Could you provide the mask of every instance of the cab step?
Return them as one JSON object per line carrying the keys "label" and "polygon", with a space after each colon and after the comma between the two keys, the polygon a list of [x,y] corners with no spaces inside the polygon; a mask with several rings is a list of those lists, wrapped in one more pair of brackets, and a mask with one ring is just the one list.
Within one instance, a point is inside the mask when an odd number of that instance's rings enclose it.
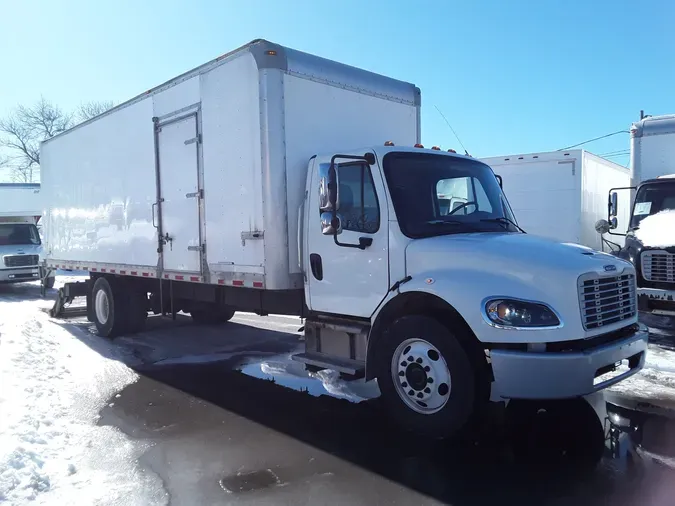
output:
{"label": "cab step", "polygon": [[365,376],[365,364],[363,361],[330,356],[319,352],[306,352],[291,356],[293,360],[306,364],[319,370],[326,369],[334,370],[357,379]]}

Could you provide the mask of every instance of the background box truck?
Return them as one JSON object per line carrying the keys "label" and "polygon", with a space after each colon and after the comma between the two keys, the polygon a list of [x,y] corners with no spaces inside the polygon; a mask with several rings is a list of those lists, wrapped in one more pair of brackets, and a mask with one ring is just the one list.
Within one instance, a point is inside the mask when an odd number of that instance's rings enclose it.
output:
{"label": "background box truck", "polygon": [[[38,224],[42,216],[43,205],[41,197],[39,184],[10,183],[0,183],[0,283],[13,283],[39,280],[44,277],[44,272],[41,266],[43,248]],[[51,288],[54,283],[54,277],[51,273],[44,281],[46,287]]]}
{"label": "background box truck", "polygon": [[[596,221],[607,216],[607,193],[613,188],[630,186],[630,169],[583,150],[571,150],[501,156],[481,159],[503,178],[503,186],[520,224],[527,233],[534,234],[564,242],[576,243],[601,251],[609,250],[595,230]],[[623,195],[621,209],[625,220],[629,217],[629,195]],[[618,237],[616,242],[623,244],[622,238]]]}
{"label": "background box truck", "polygon": [[596,229],[602,234],[609,233],[612,241],[625,238],[625,247],[615,248],[618,256],[632,262],[636,266],[639,310],[661,315],[675,316],[675,115],[646,116],[631,126],[631,184],[612,191],[609,200],[607,220],[602,220]]}
{"label": "background box truck", "polygon": [[[42,144],[41,168],[45,195],[47,267],[90,271],[90,280],[62,287],[53,314],[75,296],[86,296],[88,314],[100,335],[110,337],[140,330],[149,311],[163,314],[184,311],[200,322],[226,321],[236,310],[295,315],[305,318],[305,351],[294,358],[314,369],[333,369],[350,378],[376,379],[385,404],[402,426],[435,437],[456,433],[490,400],[568,398],[596,392],[637,372],[644,362],[648,334],[637,323],[633,266],[624,260],[521,233],[491,167],[469,157],[412,146],[420,142],[420,92],[415,86],[263,41],[256,41],[178,77]],[[119,201],[129,208],[124,221],[113,223],[111,209]],[[454,198],[465,200],[452,209],[443,203]]]}

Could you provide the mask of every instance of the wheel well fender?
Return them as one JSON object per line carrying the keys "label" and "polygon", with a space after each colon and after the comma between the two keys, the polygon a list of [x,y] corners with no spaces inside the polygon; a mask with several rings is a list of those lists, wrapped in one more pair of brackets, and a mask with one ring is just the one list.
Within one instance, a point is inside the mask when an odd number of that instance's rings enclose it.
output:
{"label": "wheel well fender", "polygon": [[408,315],[424,315],[435,319],[451,330],[461,341],[466,350],[470,355],[479,354],[484,358],[484,351],[468,324],[457,310],[443,299],[435,295],[419,291],[411,291],[402,293],[392,298],[379,312],[370,330],[367,344],[366,361],[366,380],[374,379],[374,368],[369,366],[372,362],[373,355],[389,324],[398,318]]}

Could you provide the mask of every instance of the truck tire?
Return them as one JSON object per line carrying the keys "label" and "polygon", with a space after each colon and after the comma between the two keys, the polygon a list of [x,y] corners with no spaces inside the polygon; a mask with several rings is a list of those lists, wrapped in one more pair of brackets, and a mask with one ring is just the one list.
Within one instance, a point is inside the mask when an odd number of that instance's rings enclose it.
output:
{"label": "truck tire", "polygon": [[477,390],[475,368],[461,343],[449,329],[435,319],[419,315],[411,315],[399,318],[392,323],[378,342],[373,364],[384,403],[395,421],[404,428],[423,436],[434,438],[446,438],[457,434],[467,423],[474,412]]}
{"label": "truck tire", "polygon": [[196,308],[190,312],[192,319],[196,324],[212,325],[229,321],[234,315],[234,310],[230,309],[215,308],[202,307],[204,308]]}
{"label": "truck tire", "polygon": [[142,331],[144,329],[148,314],[147,308],[148,304],[147,293],[144,292],[137,289],[130,288],[128,291],[128,296],[126,301],[127,305],[124,312],[126,317],[126,323],[127,323],[125,332],[132,334]]}
{"label": "truck tire", "polygon": [[125,319],[124,311],[125,307],[124,292],[114,278],[99,277],[95,282],[92,289],[92,298],[91,298],[93,309],[92,313],[93,319],[97,329],[97,334],[102,337],[113,338],[124,332],[125,328]]}

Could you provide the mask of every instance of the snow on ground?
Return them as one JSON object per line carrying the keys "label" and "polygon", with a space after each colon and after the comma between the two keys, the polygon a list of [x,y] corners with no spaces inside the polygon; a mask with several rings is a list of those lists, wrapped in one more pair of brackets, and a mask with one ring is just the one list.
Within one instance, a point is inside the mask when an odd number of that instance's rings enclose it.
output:
{"label": "snow on ground", "polygon": [[155,475],[138,467],[137,460],[149,444],[131,440],[116,428],[97,425],[98,412],[116,393],[137,380],[137,375],[120,362],[101,355],[71,333],[50,319],[41,309],[51,306],[51,300],[34,299],[37,291],[24,292],[14,287],[0,287],[0,502],[6,501],[10,504],[50,504],[77,505],[114,504],[143,505],[166,504],[168,500],[160,479]]}

